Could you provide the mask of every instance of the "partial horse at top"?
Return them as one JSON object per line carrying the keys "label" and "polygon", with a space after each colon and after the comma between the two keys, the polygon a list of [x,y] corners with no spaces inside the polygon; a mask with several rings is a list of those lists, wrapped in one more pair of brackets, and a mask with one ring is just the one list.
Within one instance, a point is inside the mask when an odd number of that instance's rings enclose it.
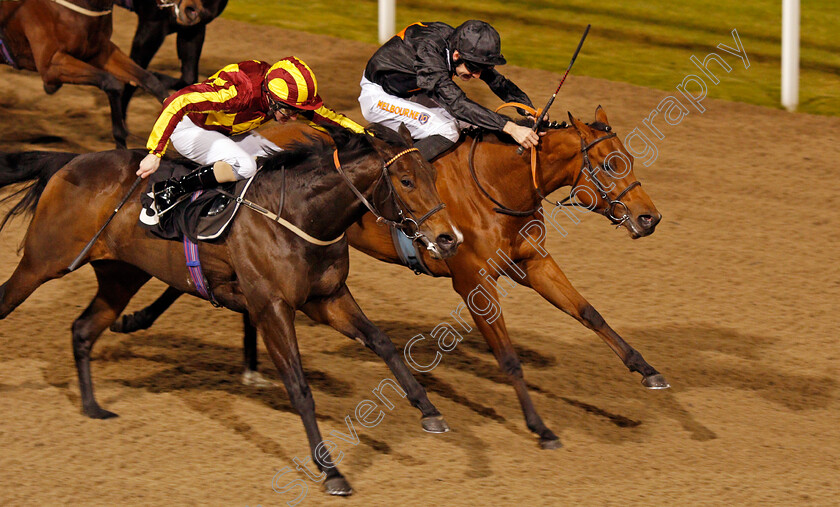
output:
{"label": "partial horse at top", "polygon": [[[136,13],[138,17],[137,29],[133,39],[130,56],[137,64],[146,69],[168,35],[176,32],[177,53],[181,63],[181,77],[177,78],[153,72],[168,89],[177,90],[198,81],[199,61],[206,33],[206,25],[222,13],[229,0],[118,0],[116,4]],[[136,87],[127,85],[121,99],[124,117]]]}
{"label": "partial horse at top", "polygon": [[92,85],[102,89],[108,97],[111,110],[112,132],[117,148],[126,147],[127,129],[120,99],[124,83],[133,83],[143,88],[162,102],[168,94],[165,86],[153,75],[135,63],[110,40],[113,31],[112,12],[114,0],[72,0],[61,4],[48,0],[28,0],[21,2],[0,2],[0,38],[6,50],[1,60],[18,69],[36,71],[41,75],[46,93],[53,94],[65,83]]}

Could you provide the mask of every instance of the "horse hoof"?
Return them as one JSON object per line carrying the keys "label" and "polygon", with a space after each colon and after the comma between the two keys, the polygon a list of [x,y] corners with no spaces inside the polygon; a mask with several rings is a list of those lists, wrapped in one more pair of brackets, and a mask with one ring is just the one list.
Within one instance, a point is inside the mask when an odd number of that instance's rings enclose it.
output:
{"label": "horse hoof", "polygon": [[124,321],[126,317],[122,316],[112,323],[109,328],[111,332],[120,333],[128,333],[128,331],[125,331],[125,325]]}
{"label": "horse hoof", "polygon": [[348,496],[352,494],[353,490],[345,478],[341,476],[326,479],[324,486],[326,492],[331,495],[342,496]]}
{"label": "horse hoof", "polygon": [[435,416],[429,416],[422,418],[421,423],[423,428],[426,432],[433,433],[445,433],[451,430],[445,419],[440,415]]}
{"label": "horse hoof", "polygon": [[261,388],[266,388],[277,387],[276,383],[266,378],[257,371],[247,370],[243,373],[241,381],[243,385]]}
{"label": "horse hoof", "polygon": [[670,384],[666,380],[663,375],[659,374],[654,374],[643,378],[641,382],[643,386],[649,389],[666,389],[670,388]]}
{"label": "horse hoof", "polygon": [[98,406],[90,408],[85,408],[83,411],[85,415],[93,419],[107,419],[119,417],[117,414],[104,409]]}
{"label": "horse hoof", "polygon": [[539,443],[540,447],[545,450],[550,450],[559,449],[564,447],[558,438],[550,439],[546,439],[540,438]]}

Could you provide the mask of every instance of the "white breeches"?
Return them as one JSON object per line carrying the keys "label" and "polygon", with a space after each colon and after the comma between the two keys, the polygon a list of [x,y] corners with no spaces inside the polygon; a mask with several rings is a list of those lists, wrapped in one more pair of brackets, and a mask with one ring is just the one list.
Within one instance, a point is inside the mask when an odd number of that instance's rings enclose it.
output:
{"label": "white breeches", "polygon": [[368,122],[374,122],[382,124],[396,131],[401,123],[405,124],[414,139],[420,139],[435,135],[440,135],[454,142],[458,141],[462,124],[442,107],[436,104],[431,98],[422,94],[407,98],[400,98],[386,93],[382,87],[363,77],[361,81],[361,92],[359,99],[362,114]]}
{"label": "white breeches", "polygon": [[181,155],[201,165],[213,164],[218,161],[224,161],[230,164],[238,179],[247,179],[254,175],[257,169],[256,158],[268,155],[282,151],[282,149],[261,135],[253,131],[231,136],[199,127],[185,115],[174,130],[170,137],[171,144]]}

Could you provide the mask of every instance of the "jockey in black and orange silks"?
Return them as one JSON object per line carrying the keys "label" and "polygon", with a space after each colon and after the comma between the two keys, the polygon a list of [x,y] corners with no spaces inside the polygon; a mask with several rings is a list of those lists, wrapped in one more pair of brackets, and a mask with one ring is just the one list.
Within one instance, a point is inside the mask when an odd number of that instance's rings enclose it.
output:
{"label": "jockey in black and orange silks", "polygon": [[164,103],[163,109],[151,132],[147,144],[150,153],[141,163],[137,175],[146,177],[158,169],[161,157],[170,143],[184,156],[203,166],[182,178],[175,178],[156,184],[153,190],[158,213],[164,213],[186,195],[200,189],[253,176],[257,169],[255,158],[282,150],[253,130],[272,120],[284,123],[302,116],[315,123],[339,125],[358,133],[364,132],[364,128],[348,118],[325,107],[317,91],[317,82],[310,68],[298,58],[287,57],[272,65],[254,59],[227,66],[203,82],[189,86],[170,96]]}
{"label": "jockey in black and orange silks", "polygon": [[402,123],[406,125],[414,138],[419,140],[415,145],[428,160],[452,146],[459,139],[461,128],[472,125],[506,133],[526,149],[538,144],[538,136],[530,128],[521,126],[469,99],[464,92],[453,80],[456,76],[462,80],[481,79],[503,102],[518,102],[529,106],[533,105],[527,95],[512,82],[497,71],[495,67],[507,63],[501,52],[501,43],[499,33],[484,21],[470,20],[454,28],[442,22],[413,23],[386,42],[368,61],[361,82],[360,104],[362,113],[367,121],[380,123],[395,129]]}

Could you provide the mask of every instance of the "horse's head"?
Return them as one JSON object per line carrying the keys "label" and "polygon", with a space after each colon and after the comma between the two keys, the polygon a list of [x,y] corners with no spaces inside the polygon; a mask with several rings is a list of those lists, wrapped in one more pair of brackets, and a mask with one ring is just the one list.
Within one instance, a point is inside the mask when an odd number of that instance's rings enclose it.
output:
{"label": "horse's head", "polygon": [[580,138],[579,154],[576,158],[581,159],[579,172],[575,177],[571,194],[577,203],[605,216],[618,226],[626,227],[631,237],[635,239],[652,234],[662,217],[634,175],[633,168],[634,157],[627,152],[617,135],[613,132],[603,108],[599,106],[596,110],[595,122],[588,125],[569,114],[570,121]]}
{"label": "horse's head", "polygon": [[385,178],[388,184],[381,187],[374,196],[375,204],[389,219],[402,224],[404,233],[409,237],[424,244],[434,258],[447,258],[455,255],[458,247],[463,242],[463,235],[453,223],[435,187],[435,173],[433,168],[413,146],[412,138],[405,126],[401,125],[398,137],[388,132],[393,132],[384,128],[376,128],[377,137],[372,139],[373,146],[385,162]]}
{"label": "horse's head", "polygon": [[184,26],[190,26],[202,23],[207,23],[219,15],[227,3],[227,0],[164,0],[163,5],[172,6],[172,12],[178,24]]}

